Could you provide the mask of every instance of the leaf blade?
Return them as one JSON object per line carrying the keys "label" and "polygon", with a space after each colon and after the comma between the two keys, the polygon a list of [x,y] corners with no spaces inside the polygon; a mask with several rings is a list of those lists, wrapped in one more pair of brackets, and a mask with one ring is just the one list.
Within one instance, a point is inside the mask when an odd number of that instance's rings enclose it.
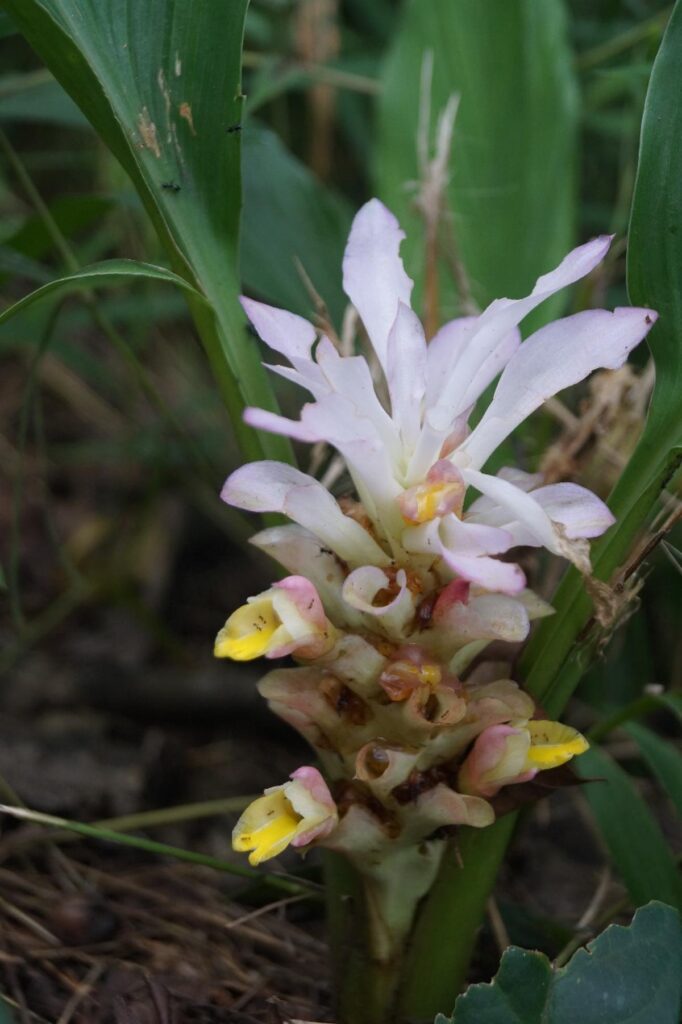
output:
{"label": "leaf blade", "polygon": [[226,132],[228,125],[241,123],[241,49],[247,0],[199,0],[191,5],[178,0],[122,0],[114,5],[84,0],[65,5],[57,0],[1,0],[5,9],[129,174],[176,270],[208,298],[213,312],[195,305],[190,294],[190,306],[242,447],[248,456],[290,459],[291,446],[281,438],[257,435],[240,420],[245,404],[275,408],[273,392],[260,361],[258,349],[248,335],[239,302],[238,249],[241,197],[240,146],[239,132]]}
{"label": "leaf blade", "polygon": [[658,824],[651,814],[628,774],[601,747],[593,746],[576,761],[576,770],[584,780],[594,780],[585,787],[584,791],[606,845],[634,903],[641,906],[654,898],[678,907],[682,905],[679,877],[674,859]]}
{"label": "leaf blade", "polygon": [[206,299],[186,280],[173,272],[161,267],[126,259],[115,259],[92,265],[81,270],[50,281],[21,299],[0,314],[0,326],[34,305],[59,295],[122,281],[127,282],[137,279],[153,280],[171,283],[192,294],[198,301],[205,303]]}
{"label": "leaf blade", "polygon": [[[421,233],[408,184],[419,178],[416,138],[419,124],[422,63],[427,50],[433,54],[432,124],[453,92],[460,95],[451,163],[452,173],[447,193],[454,217],[454,228],[461,257],[472,283],[475,297],[483,306],[497,296],[526,294],[538,276],[559,262],[571,245],[574,213],[574,156],[576,95],[566,38],[564,12],[560,0],[522,0],[513,4],[500,0],[475,5],[462,0],[420,0],[408,4],[383,76],[377,175],[379,192],[398,217],[408,236],[402,250],[418,283],[423,279],[424,258],[414,247]],[[455,315],[456,297],[446,278],[441,282],[446,317]],[[549,317],[551,304],[543,312]]]}
{"label": "leaf blade", "polygon": [[662,739],[651,730],[639,723],[632,722],[626,726],[626,730],[635,740],[638,745],[643,759],[672,801],[678,812],[682,816],[682,753],[672,744]]}

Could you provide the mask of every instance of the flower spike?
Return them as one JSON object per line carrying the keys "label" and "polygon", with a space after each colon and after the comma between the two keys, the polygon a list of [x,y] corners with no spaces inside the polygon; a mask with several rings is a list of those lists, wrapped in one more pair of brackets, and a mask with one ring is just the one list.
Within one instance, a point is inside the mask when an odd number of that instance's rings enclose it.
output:
{"label": "flower spike", "polygon": [[[280,512],[292,522],[262,531],[253,542],[292,573],[233,612],[216,638],[215,655],[240,660],[292,656],[298,665],[273,669],[257,685],[272,710],[313,746],[323,772],[334,784],[334,800],[318,768],[304,767],[251,803],[234,828],[233,844],[257,864],[291,847],[328,846],[352,859],[378,902],[394,900],[387,918],[407,920],[435,876],[447,835],[460,826],[486,828],[500,810],[499,790],[564,764],[587,749],[587,740],[569,726],[535,719],[536,707],[498,662],[473,664],[489,642],[518,644],[526,639],[532,620],[553,612],[531,589],[512,552],[519,547],[540,546],[590,572],[589,541],[609,528],[614,518],[599,497],[573,482],[550,483],[512,466],[488,473],[486,463],[514,429],[555,393],[584,379],[598,367],[618,368],[653,325],[657,315],[648,309],[589,310],[551,323],[522,340],[520,322],[546,299],[590,273],[604,257],[612,240],[604,235],[574,249],[523,298],[496,300],[480,314],[447,322],[428,343],[421,322],[409,304],[413,287],[399,256],[403,233],[394,215],[375,198],[354,219],[343,262],[344,289],[358,313],[371,349],[368,355],[344,355],[306,319],[246,298],[243,307],[263,342],[288,363],[269,367],[307,393],[298,420],[251,408],[244,414],[248,424],[308,443],[325,443],[338,450],[348,475],[338,501],[321,482],[295,468],[272,461],[254,462],[237,469],[224,484],[222,499],[249,512]],[[468,425],[475,404],[497,377],[493,399],[473,426]]]}

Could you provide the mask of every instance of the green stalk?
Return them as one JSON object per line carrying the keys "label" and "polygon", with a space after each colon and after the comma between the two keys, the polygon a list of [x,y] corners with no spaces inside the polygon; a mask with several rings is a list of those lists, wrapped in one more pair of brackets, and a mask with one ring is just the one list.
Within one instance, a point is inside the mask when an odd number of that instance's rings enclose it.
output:
{"label": "green stalk", "polygon": [[400,996],[400,1013],[395,1019],[397,1024],[403,1020],[432,1022],[437,1012],[448,1013],[452,1010],[457,995],[465,983],[479,928],[484,916],[485,908],[517,819],[515,812],[505,816],[487,829],[462,828],[456,844],[447,849],[437,878],[419,914],[408,953]]}
{"label": "green stalk", "polygon": [[355,865],[335,854],[327,853],[326,884],[329,929],[337,996],[336,1017],[338,1024],[395,1024],[399,994],[410,936],[419,904],[436,877],[445,848],[443,841],[402,848],[379,860],[367,855]]}

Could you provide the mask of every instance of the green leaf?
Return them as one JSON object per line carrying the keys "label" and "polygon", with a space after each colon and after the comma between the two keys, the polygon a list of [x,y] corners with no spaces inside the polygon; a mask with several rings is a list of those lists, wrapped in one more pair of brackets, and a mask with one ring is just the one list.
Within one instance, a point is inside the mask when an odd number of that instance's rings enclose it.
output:
{"label": "green leaf", "polygon": [[244,451],[251,457],[287,457],[291,446],[280,438],[259,437],[240,421],[245,403],[274,408],[274,399],[255,345],[247,333],[239,304],[238,241],[241,200],[240,173],[240,132],[226,129],[241,122],[242,98],[240,88],[241,48],[247,0],[196,0],[191,5],[182,0],[119,0],[114,4],[96,0],[0,0],[5,9],[128,172],[166,248],[174,270],[208,298],[213,313],[189,295],[190,306]]}
{"label": "green leaf", "polygon": [[[453,92],[461,96],[455,128],[448,193],[459,250],[479,303],[485,305],[495,297],[527,295],[538,275],[554,267],[571,247],[574,216],[575,94],[562,0],[487,0],[482,4],[463,0],[411,0],[406,9],[384,72],[380,109],[377,177],[381,196],[399,218],[408,235],[402,251],[417,282],[423,282],[423,235],[409,185],[419,178],[416,141],[419,123],[420,81],[425,53],[433,53],[432,126]],[[451,283],[443,279],[442,314],[455,314],[456,300]],[[551,303],[542,307],[546,317],[558,308]]]}
{"label": "green leaf", "polygon": [[14,35],[18,33],[18,29],[10,17],[7,13],[0,12],[0,39]]}
{"label": "green leaf", "polygon": [[[661,492],[677,471],[682,455],[682,407],[679,400],[682,383],[682,204],[678,203],[679,183],[682,178],[682,107],[679,103],[679,68],[682,61],[682,0],[678,0],[653,67],[643,118],[639,165],[632,209],[628,255],[628,287],[633,304],[650,307],[659,311],[661,317],[647,338],[656,364],[656,385],[643,435],[609,502],[618,523],[592,551],[596,576],[605,580],[624,561],[636,535],[649,518]],[[577,572],[569,572],[554,598],[555,616],[540,625],[520,664],[528,687],[552,715],[560,713],[590,661],[594,635],[577,644],[576,638],[588,619],[592,606]]]}
{"label": "green leaf", "polygon": [[678,813],[682,814],[682,754],[673,744],[662,739],[651,730],[638,723],[631,723],[626,726],[627,732],[635,739],[645,762],[668,795],[677,809]]}
{"label": "green leaf", "polygon": [[596,1024],[677,1024],[682,1003],[682,976],[678,968],[682,958],[682,924],[678,913],[671,907],[654,902],[638,911],[629,927],[612,925],[584,949],[576,952],[566,967],[554,971],[544,954],[512,947],[504,953],[498,972],[491,983],[473,985],[457,1000],[452,1018],[436,1017],[436,1024]]}
{"label": "green leaf", "polygon": [[352,217],[349,205],[319,181],[307,168],[288,152],[275,134],[251,121],[244,135],[244,216],[241,253],[245,283],[250,291],[266,301],[308,316],[313,304],[297,270],[295,260],[298,259],[339,325],[347,301],[341,287],[341,261]]}
{"label": "green leaf", "polygon": [[198,301],[205,301],[185,279],[164,268],[130,260],[118,259],[91,265],[79,271],[54,280],[30,293],[0,314],[0,326],[32,306],[49,298],[55,299],[71,292],[76,292],[113,283],[126,282],[136,279],[150,279],[172,283],[194,294]]}
{"label": "green leaf", "polygon": [[593,746],[575,762],[577,771],[584,780],[593,780],[583,789],[605,843],[634,903],[639,906],[653,899],[659,899],[676,906],[682,906],[682,895],[677,867],[670,849],[658,825],[628,774],[601,747]]}

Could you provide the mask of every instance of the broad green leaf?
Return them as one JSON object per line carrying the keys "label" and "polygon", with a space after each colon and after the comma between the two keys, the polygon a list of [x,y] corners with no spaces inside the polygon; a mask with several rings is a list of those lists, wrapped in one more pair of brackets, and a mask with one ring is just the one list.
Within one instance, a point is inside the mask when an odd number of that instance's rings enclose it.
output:
{"label": "broad green leaf", "polygon": [[288,152],[275,134],[251,121],[244,135],[244,212],[241,255],[244,281],[250,292],[266,301],[305,315],[310,315],[313,304],[295,264],[298,260],[339,325],[346,301],[341,288],[341,261],[352,215],[348,204],[320,182],[307,168]]}
{"label": "broad green leaf", "polygon": [[639,906],[653,899],[659,899],[676,906],[682,905],[680,881],[674,858],[659,827],[628,774],[601,747],[593,746],[576,761],[577,772],[584,780],[593,780],[583,789],[604,841],[634,903]]}
{"label": "broad green leaf", "polygon": [[640,751],[645,762],[675,805],[678,813],[682,815],[682,753],[671,743],[662,739],[651,730],[639,723],[633,723],[626,726],[627,730],[639,746]]}
{"label": "broad green leaf", "polygon": [[[384,87],[380,104],[377,178],[380,195],[397,215],[408,235],[403,250],[409,271],[422,283],[424,259],[423,236],[414,206],[414,182],[419,178],[416,141],[419,123],[421,69],[427,53],[433,54],[433,86],[431,100],[431,128],[453,92],[461,97],[455,128],[448,194],[459,251],[470,278],[476,298],[482,306],[498,296],[521,296],[529,291],[538,275],[555,266],[571,246],[574,215],[575,94],[562,0],[490,0],[474,3],[467,0],[412,0],[407,5],[383,74]],[[454,316],[456,303],[452,286],[443,282],[442,314]],[[542,306],[545,317],[558,307]]]}
{"label": "broad green leaf", "polygon": [[116,4],[90,0],[0,0],[5,9],[128,172],[166,248],[174,269],[207,297],[214,313],[189,298],[192,311],[245,453],[254,458],[265,453],[286,458],[290,448],[281,438],[259,437],[240,421],[244,403],[273,407],[272,394],[255,345],[247,333],[237,299],[239,284],[237,259],[240,210],[240,132],[226,130],[241,123],[242,99],[240,88],[241,48],[247,0],[197,0],[190,4],[182,0],[117,0]]}
{"label": "broad green leaf", "polygon": [[457,1000],[452,1018],[436,1017],[436,1024],[591,1024],[677,1024],[682,1006],[682,978],[679,967],[682,957],[682,926],[678,912],[662,903],[653,902],[638,911],[629,927],[613,925],[573,956],[566,967],[554,971],[544,954],[512,947],[504,953],[498,972],[491,983],[473,985]]}
{"label": "broad green leaf", "polygon": [[84,268],[80,271],[54,280],[33,291],[0,314],[0,326],[32,306],[50,299],[55,299],[71,292],[81,292],[92,288],[120,282],[129,282],[135,279],[150,279],[172,283],[190,292],[201,302],[207,301],[184,279],[164,268],[128,260],[119,259],[107,261]]}

